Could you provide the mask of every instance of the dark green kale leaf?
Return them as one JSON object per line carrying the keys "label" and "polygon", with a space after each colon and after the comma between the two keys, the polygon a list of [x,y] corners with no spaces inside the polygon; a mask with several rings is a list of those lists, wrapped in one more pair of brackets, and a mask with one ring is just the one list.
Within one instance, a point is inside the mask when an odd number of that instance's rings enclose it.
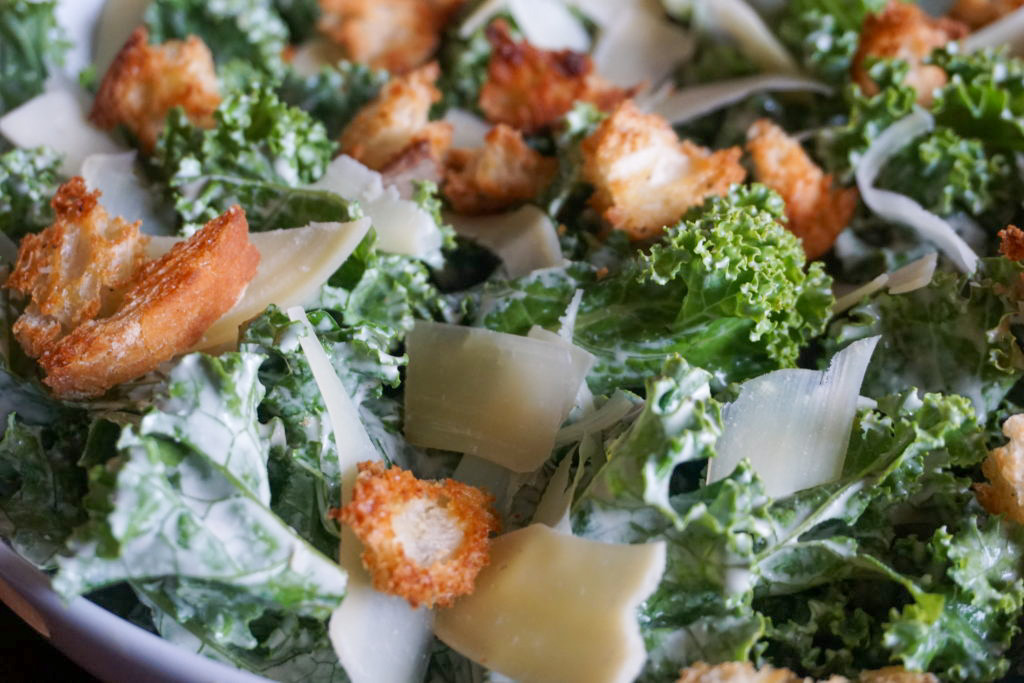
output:
{"label": "dark green kale leaf", "polygon": [[343,61],[335,66],[323,66],[318,74],[311,76],[301,76],[292,69],[288,69],[276,92],[284,103],[302,110],[324,125],[329,139],[336,139],[358,110],[375,97],[388,77],[386,72],[373,70],[360,63]]}
{"label": "dark green kale leaf", "polygon": [[145,22],[149,29],[151,41],[158,43],[173,39],[183,39],[190,35],[200,36],[212,52],[219,67],[233,61],[247,64],[256,71],[265,75],[279,77],[284,69],[282,54],[288,43],[289,28],[276,10],[274,0],[219,0],[215,3],[204,0],[156,0],[146,9]]}
{"label": "dark green kale leaf", "polygon": [[727,197],[711,198],[692,211],[645,254],[638,252],[601,278],[593,265],[577,263],[561,270],[550,270],[493,286],[485,292],[479,318],[484,327],[524,335],[534,323],[554,330],[577,288],[584,292],[574,331],[574,342],[597,356],[597,364],[587,379],[592,389],[603,394],[616,387],[639,388],[647,377],[656,374],[670,354],[679,354],[693,364],[711,371],[719,384],[743,380],[776,368],[794,366],[801,348],[824,329],[832,301],[831,281],[818,262],[805,269],[805,257],[797,239],[779,223],[784,208],[778,195],[759,185],[735,188]]}
{"label": "dark green kale leaf", "polygon": [[349,221],[361,216],[358,206],[331,192],[308,189],[307,185],[320,178],[331,158],[335,145],[327,136],[324,127],[303,111],[286,105],[267,86],[229,95],[215,113],[216,125],[211,131],[192,126],[181,110],[172,110],[152,162],[169,187],[185,234],[190,234],[237,202],[245,209],[251,230],[258,231],[302,226],[314,221]]}
{"label": "dark green kale leaf", "polygon": [[807,69],[830,83],[841,85],[848,82],[852,60],[858,46],[860,33],[866,15],[882,10],[886,0],[795,0],[786,3],[779,24],[778,33],[781,38],[794,52]]}
{"label": "dark green kale leaf", "polygon": [[1014,332],[1021,314],[1021,278],[1024,266],[1003,258],[983,259],[979,272],[970,277],[946,272],[937,272],[930,285],[909,293],[896,295],[880,293],[851,310],[848,316],[837,320],[831,325],[826,345],[829,352],[837,351],[853,341],[878,334],[882,336],[866,375],[862,391],[869,396],[882,396],[913,385],[925,391],[957,394],[968,397],[983,418],[994,411],[1013,386],[1024,374],[1024,353]]}
{"label": "dark green kale leaf", "polygon": [[27,233],[35,233],[50,225],[53,219],[50,201],[59,186],[58,175],[61,162],[60,155],[45,146],[31,149],[13,149],[0,156],[0,231],[15,240]]}
{"label": "dark green kale leaf", "polygon": [[35,2],[28,0],[1,0],[0,5],[0,115],[18,106],[41,93],[49,73],[50,66],[61,63],[70,44],[57,24],[55,16],[56,1]]}
{"label": "dark green kale leaf", "polygon": [[273,4],[277,12],[287,24],[289,31],[291,44],[296,45],[306,41],[315,35],[317,21],[320,16],[320,6],[318,0],[274,0]]}

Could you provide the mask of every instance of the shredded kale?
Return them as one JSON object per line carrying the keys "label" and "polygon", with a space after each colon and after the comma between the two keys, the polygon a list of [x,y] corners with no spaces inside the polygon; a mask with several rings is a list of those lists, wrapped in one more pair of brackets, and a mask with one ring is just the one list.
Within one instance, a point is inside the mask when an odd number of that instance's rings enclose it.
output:
{"label": "shredded kale", "polygon": [[18,106],[41,93],[52,66],[63,62],[64,55],[70,45],[56,21],[55,14],[56,1],[35,2],[28,0],[3,0],[0,4],[0,115]]}

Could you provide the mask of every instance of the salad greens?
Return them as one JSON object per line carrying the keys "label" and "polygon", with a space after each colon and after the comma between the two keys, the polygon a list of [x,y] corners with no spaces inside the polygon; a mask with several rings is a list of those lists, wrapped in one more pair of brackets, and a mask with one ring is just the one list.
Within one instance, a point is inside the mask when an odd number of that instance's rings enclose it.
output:
{"label": "salad greens", "polygon": [[[596,358],[548,461],[534,473],[490,472],[507,532],[529,524],[552,482],[567,473],[567,526],[579,537],[613,543],[666,542],[666,571],[636,617],[648,655],[638,680],[673,682],[687,665],[747,660],[823,680],[896,665],[951,681],[989,681],[1024,673],[1024,526],[985,510],[974,495],[988,451],[1003,444],[1002,421],[1024,409],[1024,244],[1000,246],[998,232],[1024,217],[1019,154],[1024,151],[1024,61],[1001,46],[976,51],[954,42],[917,57],[947,75],[931,94],[914,90],[915,61],[880,54],[865,63],[878,91],[866,93],[850,77],[865,18],[884,9],[885,0],[749,2],[769,29],[767,38],[703,29],[701,4],[666,0],[664,17],[693,32],[695,54],[671,76],[678,89],[752,76],[762,68],[752,47],[788,51],[806,75],[831,85],[832,95],[758,93],[678,128],[681,136],[706,145],[742,144],[749,124],[766,115],[795,137],[836,186],[851,186],[865,152],[890,126],[923,107],[937,126],[892,156],[875,183],[949,222],[982,258],[977,272],[963,275],[940,255],[936,272],[905,291],[879,289],[845,312],[833,313],[836,296],[936,249],[907,225],[886,221],[861,203],[829,255],[809,263],[792,219],[793,193],[764,177],[697,200],[650,239],[637,243],[605,223],[589,203],[596,186],[585,143],[606,119],[609,108],[575,101],[553,127],[524,136],[529,149],[558,160],[537,204],[552,218],[562,264],[510,279],[494,254],[447,227],[473,218],[451,215],[443,176],[418,166],[405,195],[443,227],[444,247],[426,259],[383,251],[372,229],[306,306],[309,321],[372,443],[386,460],[425,478],[460,476],[459,454],[415,447],[404,438],[405,338],[419,319],[466,325],[517,335],[558,333]],[[328,635],[328,617],[345,599],[351,576],[339,564],[342,458],[325,399],[299,342],[304,328],[272,303],[239,331],[238,347],[218,354],[188,353],[91,401],[58,401],[15,339],[14,324],[28,303],[0,287],[0,539],[49,575],[62,598],[85,595],[185,649],[280,681],[348,682]],[[329,3],[312,0],[153,0],[144,13],[152,44],[197,34],[212,50],[223,97],[210,128],[194,124],[180,107],[170,109],[155,151],[139,160],[149,191],[173,205],[179,234],[187,236],[234,204],[243,206],[252,232],[362,218],[360,204],[314,186],[340,151],[340,133],[394,75],[342,49],[312,69],[297,56],[340,19]],[[841,477],[774,499],[748,460],[709,486],[706,474],[742,382],[775,370],[822,368],[853,341],[881,336],[864,380]],[[0,115],[39,94],[68,47],[54,2],[0,0]],[[60,145],[20,150],[0,141],[0,280],[15,267],[14,247],[53,222],[50,200],[62,182]],[[466,2],[438,29],[439,93],[429,104],[434,121],[454,107],[477,114],[493,51],[484,33],[490,20],[508,21],[517,40],[537,36],[512,3],[483,23],[461,30],[482,2]],[[435,639],[426,680],[456,683],[504,680]],[[598,46],[593,55],[597,73],[610,65],[599,46],[611,29],[599,3],[567,3]],[[643,149],[627,164],[673,175],[672,161]],[[388,124],[399,130],[415,117],[401,110]],[[657,106],[650,92],[638,91],[640,106]],[[362,32],[385,40],[380,25]],[[802,467],[796,455],[777,467]]]}

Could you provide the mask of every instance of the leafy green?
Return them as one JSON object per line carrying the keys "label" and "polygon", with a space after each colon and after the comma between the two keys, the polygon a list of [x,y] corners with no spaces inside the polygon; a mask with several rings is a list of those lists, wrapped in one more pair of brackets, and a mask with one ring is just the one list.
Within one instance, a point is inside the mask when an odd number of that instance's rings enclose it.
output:
{"label": "leafy green", "polygon": [[794,0],[786,4],[778,26],[778,35],[795,53],[806,68],[830,83],[842,84],[848,81],[853,57],[857,49],[861,29],[865,17],[884,8],[885,0]]}
{"label": "leafy green", "polygon": [[57,190],[60,156],[50,148],[39,147],[31,149],[13,149],[0,156],[0,231],[15,239],[27,233],[37,232],[48,226],[54,217],[49,202]]}
{"label": "leafy green", "polygon": [[547,271],[492,286],[486,293],[479,320],[490,329],[524,335],[534,323],[553,330],[577,289],[584,291],[574,333],[575,343],[597,356],[597,364],[587,379],[592,389],[602,394],[615,387],[637,387],[658,371],[668,356],[675,353],[712,372],[719,384],[746,379],[772,369],[794,365],[801,348],[823,330],[832,300],[829,279],[819,262],[804,270],[805,257],[797,239],[779,224],[783,210],[782,200],[773,192],[759,185],[735,188],[726,198],[710,198],[704,206],[691,211],[645,254],[638,253],[601,278],[593,265],[577,263],[563,270]]}
{"label": "leafy green", "polygon": [[584,139],[594,132],[606,115],[589,103],[577,102],[562,120],[554,137],[555,151],[558,162],[558,170],[554,179],[545,192],[541,203],[553,217],[568,221],[570,216],[577,216],[592,192],[592,187],[583,180],[582,166],[583,160],[581,144]]}
{"label": "leafy green", "polygon": [[[467,38],[462,38],[453,31],[446,36],[440,54],[441,75],[438,82],[438,87],[442,93],[442,100],[438,106],[441,111],[451,108],[460,108],[479,113],[478,96],[487,78],[487,71],[490,60],[492,48],[485,34],[485,28],[481,28]],[[501,14],[508,20],[508,14]]]}
{"label": "leafy green", "polygon": [[265,75],[279,76],[283,70],[282,52],[288,43],[289,28],[276,10],[274,0],[154,0],[146,10],[145,22],[149,29],[151,41],[158,43],[171,39],[183,39],[190,35],[199,36],[212,51],[216,62],[220,66],[232,61],[245,63]]}
{"label": "leafy green", "polygon": [[237,202],[246,210],[251,231],[303,226],[312,221],[348,221],[360,216],[358,207],[333,193],[305,188],[323,174],[334,150],[323,126],[302,111],[284,104],[269,88],[261,87],[245,92],[237,92],[228,96],[215,113],[216,127],[208,131],[193,126],[181,110],[172,111],[155,153],[154,164],[171,189],[184,234],[190,234]]}
{"label": "leafy green", "polygon": [[835,321],[830,328],[826,346],[829,351],[837,351],[853,341],[878,334],[882,336],[867,372],[862,390],[868,396],[882,396],[911,385],[927,391],[958,394],[970,398],[979,414],[985,416],[994,411],[1010,389],[1024,374],[1024,355],[1015,333],[1021,315],[1021,265],[1003,258],[984,259],[982,265],[973,277],[938,271],[929,286],[902,295],[878,294],[851,310],[848,317]]}
{"label": "leafy green", "polygon": [[347,577],[335,562],[319,553],[271,511],[271,491],[266,464],[276,423],[265,425],[258,420],[257,408],[265,392],[256,377],[263,358],[259,355],[231,353],[217,358],[196,354],[185,357],[172,369],[165,394],[135,427],[125,427],[117,444],[117,457],[89,469],[88,522],[77,530],[69,543],[70,557],[60,558],[53,588],[66,598],[120,581],[172,577],[207,580],[227,586],[244,587],[252,600],[273,602],[278,609],[323,619],[344,596]]}
{"label": "leafy green", "polygon": [[56,22],[55,13],[56,1],[37,2],[28,0],[1,0],[0,5],[0,115],[19,106],[42,92],[51,66],[63,62],[64,55],[70,45]]}
{"label": "leafy green", "polygon": [[318,74],[311,76],[301,76],[292,69],[288,69],[284,78],[277,90],[278,95],[284,103],[303,110],[324,125],[329,139],[336,139],[360,108],[374,98],[387,79],[387,72],[375,71],[360,63],[343,61],[335,66],[323,66]]}
{"label": "leafy green", "polygon": [[320,8],[318,0],[274,0],[273,4],[277,12],[287,24],[289,31],[291,44],[301,44],[315,35],[316,23],[320,15]]}

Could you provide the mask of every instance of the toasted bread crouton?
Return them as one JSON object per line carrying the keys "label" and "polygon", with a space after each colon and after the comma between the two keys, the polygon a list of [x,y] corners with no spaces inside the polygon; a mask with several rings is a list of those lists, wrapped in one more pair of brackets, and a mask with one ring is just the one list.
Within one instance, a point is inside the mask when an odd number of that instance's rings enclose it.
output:
{"label": "toasted bread crouton", "polygon": [[161,45],[148,45],[148,30],[144,27],[138,27],[116,56],[101,82],[89,119],[100,128],[108,129],[124,124],[137,138],[143,150],[152,151],[163,128],[167,113],[174,107],[182,107],[191,122],[198,126],[209,128],[214,126],[213,115],[221,100],[212,53],[199,37],[193,36],[184,41],[169,41]]}
{"label": "toasted bread crouton", "polygon": [[386,468],[382,463],[360,462],[352,499],[341,511],[340,520],[351,528],[364,545],[362,560],[378,590],[403,597],[414,607],[450,606],[456,597],[472,593],[477,574],[489,562],[489,535],[499,530],[500,522],[491,508],[492,497],[479,489],[450,479],[440,482],[419,481],[409,472],[396,467]]}
{"label": "toasted bread crouton", "polygon": [[983,27],[1024,6],[1024,0],[957,0],[949,12],[949,17],[966,24],[972,29]]}
{"label": "toasted bread crouton", "polygon": [[1024,231],[1013,225],[1009,225],[998,233],[1000,240],[1000,245],[999,249],[1002,255],[1008,259],[1016,261],[1024,260]]}
{"label": "toasted bread crouton", "polygon": [[939,679],[932,674],[928,673],[911,672],[900,666],[889,666],[878,670],[861,672],[858,678],[858,683],[939,683]]}
{"label": "toasted bread crouton", "polygon": [[100,395],[115,385],[140,376],[193,346],[210,326],[234,305],[257,270],[261,255],[248,239],[248,226],[243,209],[234,206],[186,240],[178,243],[165,255],[142,266],[125,294],[123,304],[109,317],[84,322],[42,354],[38,360],[46,375],[44,381],[61,398],[86,398]]}
{"label": "toasted bread crouton", "polygon": [[759,670],[750,662],[730,662],[718,664],[713,666],[703,662],[699,662],[682,671],[677,683],[803,683],[808,680],[787,669],[777,669],[767,665]]}
{"label": "toasted bread crouton", "polygon": [[503,19],[490,23],[486,33],[493,50],[488,67],[488,75],[479,95],[479,105],[488,120],[494,123],[504,123],[528,133],[535,132],[550,126],[566,114],[577,100],[591,102],[604,111],[610,110],[633,93],[608,84],[595,73],[592,59],[587,55],[567,50],[549,51],[536,48],[524,40],[517,42],[511,37],[507,23]]}
{"label": "toasted bread crouton", "polygon": [[1003,434],[1009,439],[1008,443],[991,451],[982,465],[982,471],[988,482],[975,485],[976,496],[983,507],[993,515],[1001,514],[1018,523],[1024,524],[1024,413],[1009,417],[1003,424]]}
{"label": "toasted bread crouton", "polygon": [[551,182],[559,166],[556,159],[543,156],[526,145],[520,132],[503,124],[499,124],[486,134],[484,147],[479,149],[457,149],[450,152],[446,162],[443,192],[456,212],[468,214],[495,213],[534,198]]}
{"label": "toasted bread crouton", "polygon": [[835,189],[833,176],[825,174],[809,157],[799,142],[791,138],[779,127],[765,118],[754,123],[748,130],[747,150],[752,156],[755,178],[780,194],[785,201],[788,220],[788,229],[800,238],[808,259],[818,258],[830,249],[841,231],[847,227],[857,206],[858,193],[855,188]]}
{"label": "toasted bread crouton", "polygon": [[350,59],[401,74],[425,63],[433,54],[439,43],[442,30],[453,13],[461,4],[462,0],[320,0],[321,16],[317,26],[325,36],[343,48]]}
{"label": "toasted bread crouton", "polygon": [[451,144],[452,124],[442,121],[429,122],[430,105],[440,100],[441,94],[434,84],[440,73],[438,64],[431,63],[407,74],[392,79],[384,87],[376,99],[362,108],[343,131],[340,141],[342,152],[379,171],[384,169],[410,148],[426,141],[433,156],[440,161]]}
{"label": "toasted bread crouton", "polygon": [[118,306],[127,287],[144,261],[148,238],[139,232],[139,223],[129,223],[118,217],[110,217],[98,202],[100,191],[89,192],[82,177],[75,177],[59,188],[51,203],[55,212],[54,224],[37,234],[28,234],[22,240],[16,265],[5,286],[30,299],[26,308],[13,327],[14,335],[29,356],[35,358],[82,323],[110,313]]}
{"label": "toasted bread crouton", "polygon": [[969,32],[964,24],[949,18],[931,18],[916,4],[890,0],[889,4],[880,13],[868,15],[864,20],[859,45],[852,64],[852,78],[868,96],[876,94],[879,90],[868,74],[867,58],[897,58],[905,61],[911,66],[905,82],[917,90],[919,103],[928,106],[933,99],[934,90],[943,86],[948,81],[945,73],[939,66],[923,64],[923,60],[935,49],[962,38]]}
{"label": "toasted bread crouton", "polygon": [[635,241],[656,237],[665,226],[675,223],[689,208],[702,204],[707,195],[724,195],[732,185],[743,181],[746,173],[740,163],[741,151],[738,147],[713,152],[688,141],[680,141],[670,124],[660,116],[642,113],[627,100],[582,143],[584,178],[596,188],[589,202],[614,228],[626,231]]}

